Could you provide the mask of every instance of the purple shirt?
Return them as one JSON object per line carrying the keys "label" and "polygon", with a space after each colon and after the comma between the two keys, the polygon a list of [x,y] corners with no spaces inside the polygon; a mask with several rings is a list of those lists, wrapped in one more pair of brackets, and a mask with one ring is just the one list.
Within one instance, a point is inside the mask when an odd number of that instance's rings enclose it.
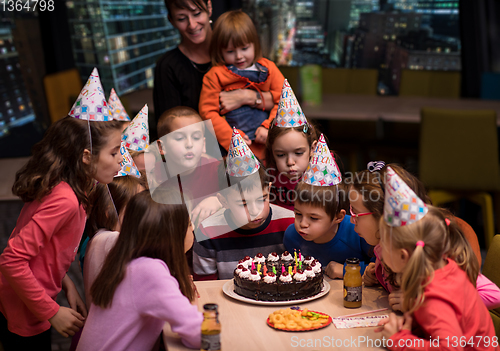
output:
{"label": "purple shirt", "polygon": [[125,278],[118,286],[115,292],[111,306],[105,309],[92,304],[78,345],[77,350],[104,350],[108,351],[117,350],[151,350],[160,335],[165,322],[170,322],[172,331],[178,333],[185,345],[192,348],[199,348],[201,341],[201,325],[203,318],[202,313],[181,293],[177,280],[171,275],[167,266],[162,260],[145,257],[140,257],[130,262],[127,267]]}

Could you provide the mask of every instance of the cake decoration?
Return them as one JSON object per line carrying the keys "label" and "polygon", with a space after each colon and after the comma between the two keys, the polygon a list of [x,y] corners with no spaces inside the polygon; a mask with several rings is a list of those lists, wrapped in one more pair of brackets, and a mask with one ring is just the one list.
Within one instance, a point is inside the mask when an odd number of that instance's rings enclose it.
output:
{"label": "cake decoration", "polygon": [[[288,252],[284,252],[281,256],[274,252],[267,256],[267,260],[263,254],[257,254],[253,260],[248,256],[243,259],[239,260],[238,266],[234,272],[234,291],[239,295],[256,300],[265,301],[283,301],[298,300],[310,297],[320,293],[323,287],[323,275],[320,263],[312,257],[308,257],[309,261],[306,264],[305,259],[300,252],[296,254],[296,259]],[[252,270],[245,268],[245,264],[249,266],[252,265]]]}

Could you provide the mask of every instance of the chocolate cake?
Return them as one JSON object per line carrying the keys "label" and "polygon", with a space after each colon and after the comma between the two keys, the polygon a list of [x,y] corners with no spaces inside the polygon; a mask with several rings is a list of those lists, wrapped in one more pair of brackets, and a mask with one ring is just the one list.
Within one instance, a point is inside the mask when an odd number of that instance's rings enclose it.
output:
{"label": "chocolate cake", "polygon": [[234,291],[241,296],[260,301],[287,301],[304,299],[315,295],[322,291],[323,283],[323,275],[320,262],[309,256],[305,257],[300,255],[294,259],[288,251],[285,251],[281,257],[274,252],[268,255],[267,259],[261,254],[256,255],[253,259],[248,256],[239,261],[238,265],[234,272]]}

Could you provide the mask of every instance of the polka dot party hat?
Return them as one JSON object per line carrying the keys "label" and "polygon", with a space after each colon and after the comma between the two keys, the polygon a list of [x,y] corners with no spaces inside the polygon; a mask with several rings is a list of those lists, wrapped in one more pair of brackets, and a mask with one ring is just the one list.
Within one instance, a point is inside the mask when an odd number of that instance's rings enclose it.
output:
{"label": "polka dot party hat", "polygon": [[129,152],[125,146],[124,142],[122,140],[120,149],[120,153],[122,156],[122,161],[120,164],[122,168],[121,169],[115,177],[117,177],[129,175],[134,176],[138,178],[142,177],[141,176],[139,171]]}
{"label": "polka dot party hat", "polygon": [[125,121],[130,121],[130,118],[127,113],[123,105],[115,91],[113,87],[111,90],[110,96],[108,100],[108,104],[112,112],[113,118],[114,120]]}
{"label": "polka dot party hat", "polygon": [[303,113],[294,93],[287,80],[285,79],[282,89],[277,112],[274,122],[276,126],[288,128],[291,127],[296,127],[304,125],[308,125],[305,115]]}
{"label": "polka dot party hat", "polygon": [[227,160],[227,175],[235,177],[244,177],[252,174],[258,171],[260,167],[260,163],[259,162],[250,149],[237,130],[233,127],[233,132],[229,148]]}
{"label": "polka dot party hat", "polygon": [[113,120],[112,112],[107,102],[106,101],[104,91],[98,73],[97,68],[94,68],[85,85],[82,89],[77,99],[73,105],[68,115],[74,118],[91,121],[108,121]]}
{"label": "polka dot party hat", "polygon": [[396,173],[389,165],[386,172],[385,187],[384,220],[388,225],[393,227],[404,226],[415,222],[421,219],[428,211],[427,206],[403,180]]}
{"label": "polka dot party hat", "polygon": [[141,110],[135,117],[124,131],[122,136],[122,140],[125,144],[126,148],[131,150],[138,151],[144,151],[148,147],[149,143],[149,137],[148,114],[148,107],[146,103]]}
{"label": "polka dot party hat", "polygon": [[341,183],[342,179],[340,171],[332,155],[331,154],[323,134],[321,134],[313,153],[310,159],[309,164],[301,180],[307,184],[318,186],[332,186]]}

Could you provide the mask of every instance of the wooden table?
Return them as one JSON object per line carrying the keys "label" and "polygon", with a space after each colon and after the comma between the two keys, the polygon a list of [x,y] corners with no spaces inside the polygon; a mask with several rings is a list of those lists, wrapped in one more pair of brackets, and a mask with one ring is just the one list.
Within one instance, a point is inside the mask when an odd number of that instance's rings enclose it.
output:
{"label": "wooden table", "polygon": [[460,110],[495,110],[497,114],[497,124],[500,125],[500,101],[491,100],[469,99],[446,99],[415,97],[381,96],[351,95],[324,94],[321,105],[315,106],[302,106],[303,111],[307,118],[314,119],[339,120],[362,121],[374,121],[381,120],[393,122],[416,123],[420,123],[420,112],[423,107],[429,107]]}
{"label": "wooden table", "polygon": [[[266,306],[249,304],[238,301],[225,295],[221,289],[228,280],[195,282],[200,294],[200,307],[205,303],[215,303],[219,305],[219,314],[222,327],[221,341],[223,351],[250,351],[315,350],[325,350],[334,348],[335,342],[339,342],[337,349],[350,350],[363,350],[384,349],[376,346],[379,342],[380,334],[374,332],[375,327],[346,329],[336,329],[333,323],[323,329],[307,332],[285,332],[272,329],[266,323],[268,315],[277,309],[289,307],[295,305],[305,308],[326,313],[333,317],[343,316],[361,312],[367,312],[389,307],[386,292],[381,288],[363,288],[363,304],[361,308],[355,309],[348,309],[343,307],[343,280],[328,280],[331,288],[329,293],[325,296],[313,301],[302,303],[298,302],[289,306]],[[180,338],[169,330],[164,338],[169,351],[178,350],[190,350],[181,343]],[[362,316],[388,314],[389,310],[384,312],[368,313]],[[367,345],[368,340],[373,344]],[[341,341],[345,345],[340,345]]]}
{"label": "wooden table", "polygon": [[[417,97],[378,96],[343,94],[324,94],[322,98],[322,105],[312,106],[301,105],[307,118],[314,119],[365,121],[375,121],[380,120],[395,122],[420,123],[420,112],[422,107],[429,107],[464,110],[478,110],[491,109],[497,111],[497,124],[500,125],[500,101],[494,100],[468,99],[452,99]],[[139,111],[147,102],[150,112],[154,113],[152,89],[148,88],[123,95],[129,106],[130,112]]]}

